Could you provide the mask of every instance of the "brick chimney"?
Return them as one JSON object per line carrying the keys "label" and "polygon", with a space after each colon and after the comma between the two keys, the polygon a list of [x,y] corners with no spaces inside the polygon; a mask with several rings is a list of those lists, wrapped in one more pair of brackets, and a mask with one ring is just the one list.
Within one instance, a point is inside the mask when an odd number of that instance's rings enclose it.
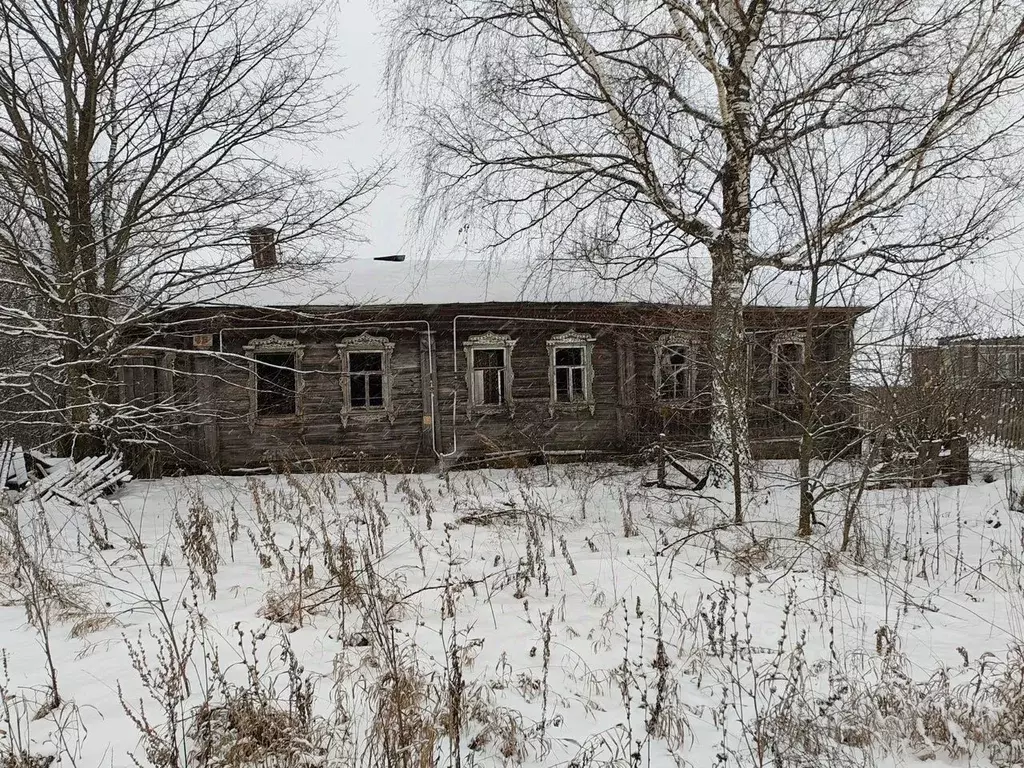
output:
{"label": "brick chimney", "polygon": [[257,269],[268,269],[278,265],[278,260],[276,244],[276,233],[274,229],[267,227],[256,227],[248,231],[253,266]]}

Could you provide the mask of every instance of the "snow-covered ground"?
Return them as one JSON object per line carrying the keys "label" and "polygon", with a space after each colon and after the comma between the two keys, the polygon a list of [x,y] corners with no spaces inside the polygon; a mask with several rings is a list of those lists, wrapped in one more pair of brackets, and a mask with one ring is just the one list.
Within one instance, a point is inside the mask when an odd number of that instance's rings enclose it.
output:
{"label": "snow-covered ground", "polygon": [[1010,508],[1013,460],[990,451],[974,485],[959,488],[866,490],[861,498],[848,551],[838,552],[850,488],[824,501],[813,538],[795,539],[797,499],[789,463],[764,465],[760,492],[747,499],[746,524],[734,527],[729,506],[691,493],[647,487],[636,469],[598,465],[426,475],[306,475],[252,478],[198,477],[134,483],[95,510],[6,504],[0,558],[3,711],[0,766],[44,765],[55,754],[59,765],[97,766],[452,766],[891,765],[933,759],[939,765],[1019,765],[1024,759],[1024,571],[1024,515]]}

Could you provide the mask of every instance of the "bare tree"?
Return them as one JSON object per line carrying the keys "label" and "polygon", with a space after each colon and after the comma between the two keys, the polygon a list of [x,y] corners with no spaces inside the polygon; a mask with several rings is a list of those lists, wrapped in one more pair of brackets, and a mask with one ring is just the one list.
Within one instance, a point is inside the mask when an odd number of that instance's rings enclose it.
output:
{"label": "bare tree", "polygon": [[[382,178],[381,168],[370,169],[339,184],[288,159],[287,146],[338,130],[344,93],[336,88],[327,31],[317,3],[258,0],[0,0],[0,284],[0,331],[33,350],[0,375],[3,397],[19,399],[23,419],[58,432],[78,456],[116,438],[118,425],[116,365],[129,350],[145,347],[167,306],[195,301],[197,285],[215,299],[219,281],[237,288],[307,267],[346,233]],[[245,232],[255,228],[273,229],[283,258],[277,269],[253,270]]]}
{"label": "bare tree", "polygon": [[[931,259],[936,270],[989,229],[1007,198],[1008,181],[992,165],[1008,156],[1007,142],[1018,128],[1019,113],[998,109],[1021,88],[1023,30],[1019,4],[997,0],[963,0],[953,3],[907,0],[676,0],[640,3],[576,0],[408,0],[389,27],[395,30],[390,71],[400,116],[419,130],[418,154],[425,157],[424,196],[449,217],[463,211],[471,222],[487,222],[499,243],[512,243],[526,233],[542,236],[544,252],[636,269],[680,251],[710,261],[715,364],[713,454],[718,484],[743,471],[748,461],[743,304],[745,281],[758,269],[803,270],[809,250],[826,253],[822,266],[849,262],[868,272],[905,269]],[[828,154],[823,182],[841,191],[810,230],[788,225],[791,197],[775,183],[783,160],[792,168],[807,150]],[[933,248],[906,248],[923,237]]]}
{"label": "bare tree", "polygon": [[[782,204],[775,226],[798,232],[804,248],[799,295],[807,311],[801,328],[794,335],[801,351],[794,381],[797,408],[786,416],[798,424],[801,437],[799,453],[800,503],[798,534],[810,535],[816,503],[837,490],[823,481],[831,458],[850,458],[860,436],[852,419],[834,419],[836,413],[854,414],[857,409],[841,405],[855,396],[846,378],[856,357],[861,376],[890,394],[907,383],[901,375],[892,380],[893,366],[899,367],[916,335],[931,326],[923,313],[936,303],[933,294],[938,291],[950,298],[956,282],[950,268],[977,257],[987,242],[1010,233],[983,199],[969,194],[953,201],[933,199],[922,213],[900,215],[897,229],[887,235],[889,251],[900,253],[895,261],[882,258],[849,237],[849,233],[828,228],[831,212],[849,207],[860,192],[856,185],[837,183],[841,173],[831,168],[840,163],[848,176],[865,176],[875,160],[869,153],[839,152],[818,135],[807,135],[773,159],[774,189]],[[851,329],[829,328],[820,319],[823,307],[856,304],[866,312],[856,343]],[[837,332],[851,333],[850,344],[832,347],[850,350],[838,358],[830,356],[828,340]],[[890,419],[878,421],[874,426],[888,432],[898,425]],[[956,226],[942,226],[939,218],[950,216]],[[812,471],[812,462],[824,458],[816,475]],[[885,223],[875,222],[875,230]]]}

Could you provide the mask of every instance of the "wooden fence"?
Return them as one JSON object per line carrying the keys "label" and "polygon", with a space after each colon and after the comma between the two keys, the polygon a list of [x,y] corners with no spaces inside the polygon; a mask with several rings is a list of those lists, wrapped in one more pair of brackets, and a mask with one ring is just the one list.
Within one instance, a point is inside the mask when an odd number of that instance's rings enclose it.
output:
{"label": "wooden fence", "polygon": [[1024,448],[1024,387],[968,387],[964,386],[924,387],[909,386],[894,388],[867,388],[858,392],[858,425],[868,434],[881,427],[920,439],[929,439],[961,433],[972,440],[992,440],[1011,447]]}
{"label": "wooden fence", "polygon": [[1024,447],[1024,387],[1006,387],[997,389],[975,390],[971,397],[972,407],[962,418],[963,429],[966,433],[982,438],[990,438],[1000,443],[1017,448]]}

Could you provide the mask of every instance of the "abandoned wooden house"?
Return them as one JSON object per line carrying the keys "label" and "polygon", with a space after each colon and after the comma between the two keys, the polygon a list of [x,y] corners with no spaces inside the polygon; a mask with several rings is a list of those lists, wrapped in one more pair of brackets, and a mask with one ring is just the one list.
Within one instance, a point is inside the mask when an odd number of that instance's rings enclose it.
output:
{"label": "abandoned wooden house", "polygon": [[[355,468],[459,466],[474,463],[620,457],[638,453],[664,433],[670,442],[698,451],[709,439],[712,367],[707,353],[710,310],[692,295],[692,270],[683,263],[608,281],[580,271],[528,271],[524,262],[350,260],[310,277],[291,277],[169,310],[158,331],[125,361],[123,391],[127,402],[172,404],[177,423],[164,425],[148,441],[167,466],[224,471],[330,458]],[[826,409],[815,417],[842,426],[850,423],[849,354],[856,307],[816,309],[812,333],[808,333],[808,310],[752,301],[746,313],[751,398],[749,412],[754,451],[764,457],[792,457],[796,452],[799,376],[813,369],[817,390],[832,393]],[[256,267],[273,270],[277,258],[253,239]],[[847,441],[853,426],[833,431],[834,440]]]}

